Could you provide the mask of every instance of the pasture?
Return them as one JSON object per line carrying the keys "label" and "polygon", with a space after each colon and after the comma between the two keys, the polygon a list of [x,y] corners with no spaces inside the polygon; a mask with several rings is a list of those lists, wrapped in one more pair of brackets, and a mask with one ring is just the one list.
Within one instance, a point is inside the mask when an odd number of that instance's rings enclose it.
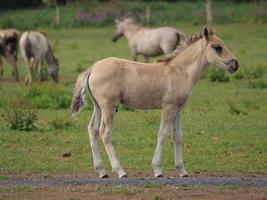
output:
{"label": "pasture", "polygon": [[[110,39],[113,31],[112,27],[104,28],[68,29],[41,29],[46,31],[60,63],[60,84],[55,84],[48,80],[42,84],[23,85],[23,80],[26,74],[26,67],[20,55],[18,64],[21,82],[17,83],[10,81],[10,68],[5,62],[4,71],[4,76],[0,78],[0,174],[1,180],[14,175],[40,174],[51,177],[61,174],[81,174],[97,176],[93,169],[92,158],[87,131],[87,126],[92,110],[89,98],[87,107],[74,117],[70,116],[69,106],[75,81],[78,74],[98,60],[110,56],[125,58],[131,58],[125,39],[113,44]],[[186,168],[190,175],[195,172],[257,172],[266,173],[267,167],[267,137],[267,49],[267,27],[259,24],[228,24],[214,26],[217,33],[237,58],[240,63],[240,70],[235,74],[231,75],[225,72],[224,76],[230,77],[228,82],[213,82],[211,77],[217,77],[219,73],[211,67],[197,84],[194,89],[193,95],[187,106],[182,112],[182,124],[184,136],[183,143],[183,156]],[[160,119],[160,110],[146,111],[130,110],[120,107],[115,119],[113,135],[113,143],[119,159],[129,175],[141,173],[148,173],[152,176],[151,161],[156,143],[156,137]],[[37,115],[36,128],[30,131],[12,130],[5,118],[10,103],[24,98],[30,100],[34,106],[38,108]],[[173,156],[173,145],[170,136],[164,147],[162,165],[164,172],[175,174]],[[196,26],[185,24],[176,24],[176,27],[190,34],[200,30],[202,26]],[[110,175],[110,166],[104,149],[101,143],[101,152],[103,152],[104,164]]]}

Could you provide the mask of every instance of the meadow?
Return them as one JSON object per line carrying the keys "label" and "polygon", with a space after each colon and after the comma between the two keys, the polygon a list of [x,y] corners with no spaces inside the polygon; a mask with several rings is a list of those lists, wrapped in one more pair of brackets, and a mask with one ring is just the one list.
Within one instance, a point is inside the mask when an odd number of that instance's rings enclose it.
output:
{"label": "meadow", "polygon": [[[65,173],[91,173],[93,169],[92,158],[87,131],[87,124],[89,120],[92,106],[88,97],[88,106],[76,116],[72,117],[69,109],[75,80],[78,74],[98,60],[107,57],[112,56],[130,59],[130,54],[125,38],[114,44],[110,39],[114,28],[109,27],[89,27],[82,29],[63,29],[41,28],[41,30],[46,31],[60,63],[60,84],[55,84],[50,81],[46,81],[41,84],[35,83],[28,86],[23,86],[23,80],[26,74],[26,67],[20,55],[18,60],[21,83],[14,83],[11,79],[10,65],[4,63],[5,74],[0,79],[0,177],[5,178],[12,174],[43,173],[51,175]],[[211,66],[196,85],[192,96],[187,106],[182,112],[182,124],[184,136],[183,145],[183,155],[185,166],[189,173],[198,171],[219,172],[267,172],[267,57],[267,31],[266,24],[246,23],[224,24],[214,26],[217,33],[240,62],[240,69],[235,75],[216,70]],[[115,119],[113,134],[113,143],[119,159],[126,170],[151,172],[151,162],[156,144],[156,138],[160,120],[160,110],[147,111],[135,110],[130,110],[120,107]],[[9,122],[6,118],[8,111],[16,105],[20,108],[20,102],[26,100],[33,104],[33,109],[38,108],[33,130],[19,130],[11,127]],[[169,137],[164,147],[162,166],[165,171],[174,171],[173,148],[171,137]],[[185,23],[177,23],[173,25],[189,34],[201,30],[202,26]],[[101,149],[106,169],[110,169],[110,165],[102,144]],[[144,61],[140,56],[139,60]]]}

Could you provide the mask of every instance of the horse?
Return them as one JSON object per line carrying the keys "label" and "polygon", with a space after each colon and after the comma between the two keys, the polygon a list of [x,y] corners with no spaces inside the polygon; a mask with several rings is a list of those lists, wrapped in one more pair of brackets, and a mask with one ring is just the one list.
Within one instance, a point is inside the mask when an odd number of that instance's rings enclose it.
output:
{"label": "horse", "polygon": [[3,57],[11,64],[12,68],[12,74],[13,78],[15,81],[19,81],[19,76],[17,66],[17,55],[18,43],[20,35],[18,31],[16,29],[12,28],[10,29],[4,29],[0,30],[0,75],[3,75],[4,70],[3,69],[3,64],[2,57]]}
{"label": "horse", "polygon": [[182,133],[180,119],[180,114],[191,95],[193,87],[200,78],[202,73],[210,64],[233,73],[239,68],[239,64],[237,60],[211,28],[206,27],[201,31],[194,34],[187,39],[186,44],[183,48],[179,48],[169,57],[156,63],[141,63],[112,57],[101,60],[97,62],[90,68],[81,74],[77,79],[71,106],[73,115],[79,111],[81,107],[85,104],[85,99],[86,89],[88,88],[91,95],[94,108],[90,122],[88,126],[88,130],[92,151],[94,166],[100,177],[104,178],[108,176],[103,166],[98,144],[98,137],[100,135],[111,163],[112,169],[118,174],[119,178],[127,177],[127,173],[123,169],[115,153],[111,140],[113,119],[117,108],[120,103],[128,107],[136,109],[162,109],[160,127],[158,132],[156,149],[152,161],[152,166],[155,177],[162,177],[162,170],[160,166],[163,146],[168,134],[168,130],[171,129],[174,143],[174,151],[175,165],[180,177],[187,176],[182,157],[181,145],[182,143]]}
{"label": "horse", "polygon": [[48,65],[48,72],[54,82],[58,83],[58,74],[59,66],[58,61],[54,54],[52,50],[52,48],[48,41],[46,34],[42,32],[27,31],[23,33],[20,39],[19,43],[22,55],[25,62],[27,66],[27,75],[25,79],[25,84],[32,83],[32,71],[34,67],[36,74],[37,79],[40,83],[42,81],[41,72],[42,62],[43,64],[44,58],[45,59]]}
{"label": "horse", "polygon": [[128,45],[130,49],[133,60],[137,61],[137,55],[143,55],[145,62],[149,62],[149,57],[153,56],[157,56],[163,54],[163,53],[167,55],[171,53],[175,49],[178,44],[183,44],[187,36],[182,32],[174,28],[170,27],[161,27],[152,29],[143,27],[137,24],[132,18],[126,18],[122,20],[115,19],[116,29],[112,37],[112,41],[115,42],[124,35],[128,41]]}

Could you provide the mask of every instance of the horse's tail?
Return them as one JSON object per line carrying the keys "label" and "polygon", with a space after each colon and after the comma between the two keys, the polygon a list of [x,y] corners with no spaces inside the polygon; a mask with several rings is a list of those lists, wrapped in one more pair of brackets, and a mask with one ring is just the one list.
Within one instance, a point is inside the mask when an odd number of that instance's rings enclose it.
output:
{"label": "horse's tail", "polygon": [[78,112],[82,106],[84,106],[86,102],[85,99],[85,95],[87,87],[89,90],[89,87],[88,82],[91,71],[90,69],[86,71],[79,75],[76,81],[75,88],[73,96],[71,108],[72,110],[72,114],[74,114]]}
{"label": "horse's tail", "polygon": [[177,41],[176,46],[180,45],[178,46],[184,46],[186,43],[186,38],[187,40],[186,34],[182,32],[177,30],[176,34],[177,38]]}
{"label": "horse's tail", "polygon": [[28,35],[29,35],[30,32],[28,32],[25,39],[25,53],[28,60],[30,60],[33,56],[32,49],[32,45]]}

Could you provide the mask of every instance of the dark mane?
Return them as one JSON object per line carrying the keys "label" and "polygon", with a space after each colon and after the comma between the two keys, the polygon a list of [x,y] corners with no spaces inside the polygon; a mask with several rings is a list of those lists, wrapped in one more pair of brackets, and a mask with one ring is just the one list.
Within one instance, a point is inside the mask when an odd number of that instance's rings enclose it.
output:
{"label": "dark mane", "polygon": [[[189,46],[197,41],[202,38],[203,38],[203,34],[201,30],[200,32],[193,33],[189,38],[187,38],[185,42],[177,47],[172,53],[168,55],[164,58],[158,60],[158,62],[170,62],[172,60],[183,51]],[[210,27],[209,30],[210,35],[213,35],[214,32],[213,31]]]}

